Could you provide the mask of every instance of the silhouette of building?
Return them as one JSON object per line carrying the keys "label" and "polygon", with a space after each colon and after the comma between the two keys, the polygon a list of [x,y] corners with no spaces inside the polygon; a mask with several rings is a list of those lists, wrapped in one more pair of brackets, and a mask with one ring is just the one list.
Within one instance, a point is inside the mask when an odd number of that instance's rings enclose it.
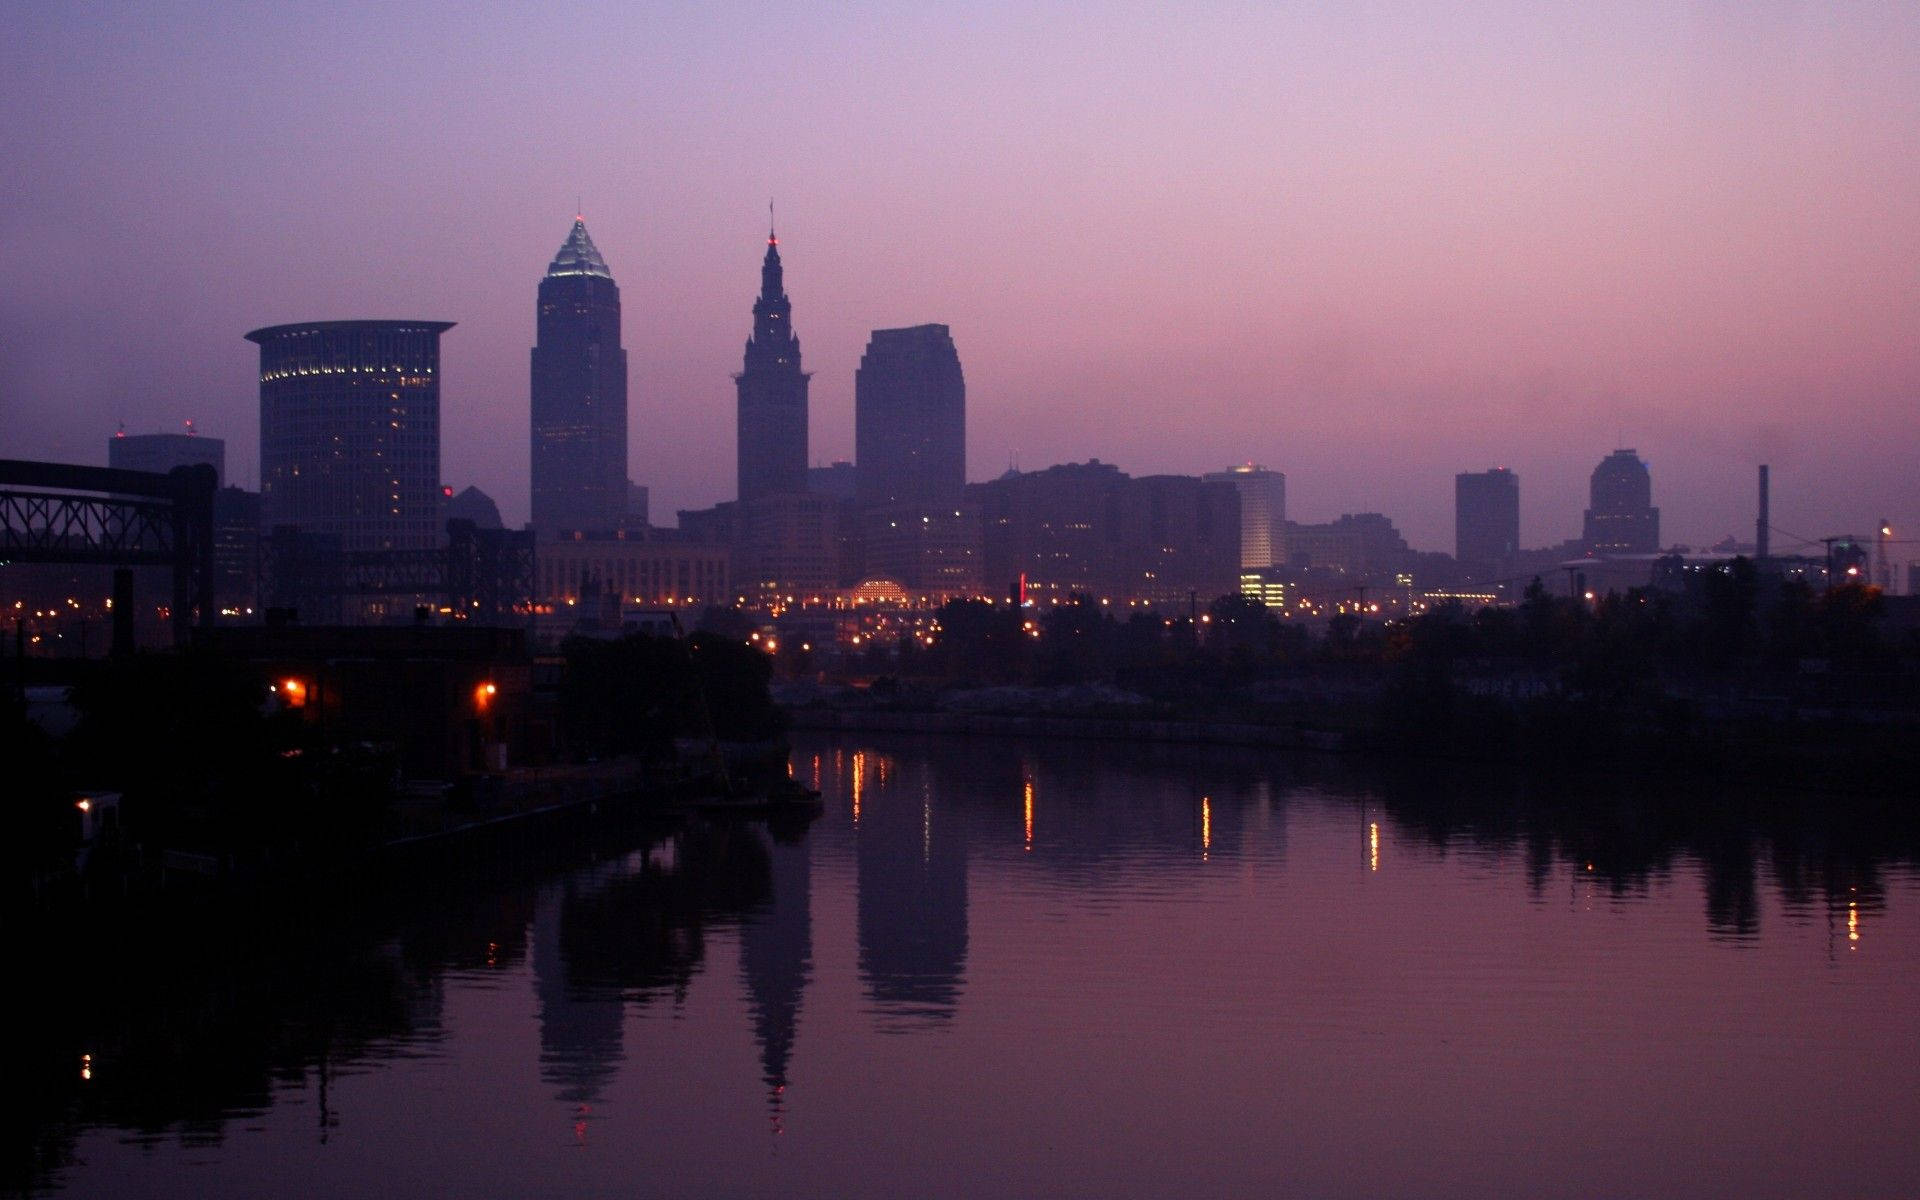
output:
{"label": "silhouette of building", "polygon": [[336,540],[343,551],[428,550],[440,544],[439,336],[452,322],[358,320],[288,324],[254,330],[245,336],[260,346],[261,412],[261,517],[263,528],[297,526],[308,533]]}
{"label": "silhouette of building", "polygon": [[791,600],[819,600],[838,586],[838,549],[843,503],[827,495],[789,494],[744,500],[738,505],[733,543],[736,561],[734,593],[756,604],[779,604]]}
{"label": "silhouette of building", "polygon": [[1078,591],[1113,603],[1185,610],[1193,597],[1203,601],[1238,590],[1241,549],[1237,485],[1185,476],[1129,477],[1113,465],[1093,460],[1083,464],[1065,464],[1034,472],[1010,472],[993,481],[968,485],[967,497],[980,513],[982,577],[986,590],[1002,595],[1024,576],[1030,594],[1061,597]]}
{"label": "silhouette of building", "polygon": [[537,341],[531,352],[531,484],[532,524],[543,540],[573,531],[610,532],[623,526],[627,512],[627,361],[621,345],[621,307],[618,287],[582,221],[578,217],[538,286]]}
{"label": "silhouette of building", "polygon": [[637,604],[677,607],[699,604],[724,604],[732,602],[731,554],[726,545],[635,533],[631,535],[568,538],[540,545],[536,561],[534,593],[536,603],[560,616],[580,606],[590,595],[612,599],[622,606]]}
{"label": "silhouette of building", "polygon": [[504,527],[497,505],[490,496],[475,486],[471,486],[448,498],[444,510],[447,519],[471,521],[477,529],[498,530]]}
{"label": "silhouette of building", "polygon": [[1383,580],[1410,569],[1416,556],[1389,518],[1379,513],[1342,514],[1336,521],[1320,524],[1288,523],[1289,566],[1301,569],[1323,569],[1364,580]]}
{"label": "silhouette of building", "polygon": [[1032,591],[1064,596],[1077,592],[1112,599],[1117,585],[1114,560],[1124,489],[1129,479],[1116,465],[1095,460],[1026,472],[1009,471],[993,481],[973,484],[967,490],[981,510],[983,571],[988,589],[1003,595],[1024,577]]}
{"label": "silhouette of building", "polygon": [[[793,599],[817,599],[841,585],[845,538],[856,528],[846,501],[815,494],[766,495],[749,501],[725,501],[703,510],[678,510],[678,529],[671,535],[678,541],[722,548],[731,552],[732,601],[757,605],[777,605]],[[653,531],[649,536],[660,537],[663,531]]]}
{"label": "silhouette of building", "polygon": [[1590,554],[1645,554],[1659,551],[1659,509],[1651,505],[1650,470],[1633,449],[1618,449],[1601,461],[1592,474],[1590,485],[1590,505],[1585,514],[1583,538]]}
{"label": "silhouette of building", "polygon": [[762,288],[753,306],[753,332],[746,344],[742,371],[737,376],[737,496],[742,502],[775,495],[793,495],[808,491],[808,390],[810,376],[801,369],[801,345],[792,325],[791,303],[785,291],[777,238],[770,229],[762,270]]}
{"label": "silhouette of building", "polygon": [[862,570],[867,577],[888,579],[901,584],[908,594],[935,606],[949,599],[980,595],[983,585],[981,570],[981,528],[978,510],[969,500],[946,506],[923,504],[890,505],[863,511],[861,515]]}
{"label": "silhouette of building", "polygon": [[827,466],[809,467],[807,474],[807,489],[810,493],[829,496],[843,501],[854,501],[857,497],[857,471],[852,463],[844,460],[837,460]]}
{"label": "silhouette of building", "polygon": [[1123,596],[1163,610],[1239,591],[1238,565],[1242,544],[1239,527],[1239,499],[1237,486],[1189,476],[1159,475],[1137,477],[1128,489],[1121,552],[1126,579]]}
{"label": "silhouette of building", "polygon": [[235,487],[224,487],[215,493],[213,515],[213,547],[214,597],[216,608],[222,617],[243,619],[254,616],[258,607],[262,549],[259,494]]}
{"label": "silhouette of building", "polygon": [[929,324],[907,328],[875,330],[858,367],[855,381],[857,493],[861,507],[912,505],[951,508],[965,483],[965,386],[961,366],[947,325]]}
{"label": "silhouette of building", "polygon": [[1239,494],[1241,539],[1240,566],[1242,571],[1255,571],[1285,563],[1285,475],[1251,463],[1246,463],[1228,470],[1204,475],[1205,481],[1231,483]]}
{"label": "silhouette of building", "polygon": [[1455,500],[1456,512],[1456,537],[1455,558],[1463,568],[1485,575],[1510,562],[1519,551],[1519,487],[1517,475],[1502,467],[1479,473],[1456,474]]}
{"label": "silhouette of building", "polygon": [[217,488],[224,485],[224,439],[203,437],[190,433],[162,433],[130,435],[121,430],[108,440],[107,464],[112,468],[165,474],[176,467],[204,464],[214,467]]}

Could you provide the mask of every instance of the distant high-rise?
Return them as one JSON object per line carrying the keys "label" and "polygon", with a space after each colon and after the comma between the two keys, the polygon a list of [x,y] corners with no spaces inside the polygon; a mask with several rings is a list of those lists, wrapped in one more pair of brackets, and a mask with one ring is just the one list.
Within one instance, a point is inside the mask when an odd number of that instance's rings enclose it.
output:
{"label": "distant high-rise", "polygon": [[217,487],[224,485],[224,439],[203,437],[190,433],[164,433],[129,435],[121,431],[108,440],[108,467],[164,474],[176,467],[204,464],[214,467]]}
{"label": "distant high-rise", "polygon": [[1285,475],[1251,463],[1246,463],[1228,470],[1204,475],[1205,481],[1231,483],[1240,497],[1241,570],[1257,570],[1285,563]]}
{"label": "distant high-rise", "polygon": [[753,306],[754,330],[745,347],[743,370],[737,376],[737,496],[744,502],[767,496],[804,493],[807,489],[809,375],[801,369],[801,345],[792,325],[791,305],[783,286],[783,272],[776,235],[770,230],[762,270],[762,289]]}
{"label": "distant high-rise", "polygon": [[432,549],[442,542],[439,466],[439,337],[453,322],[367,320],[313,322],[256,329],[245,336],[260,346],[262,526],[299,525],[306,533],[336,539],[345,551]]}
{"label": "distant high-rise", "polygon": [[961,366],[947,325],[929,324],[915,327],[874,331],[856,374],[856,456],[858,499],[863,507],[899,504],[948,504],[958,497],[965,482],[965,387]]}
{"label": "distant high-rise", "polygon": [[850,502],[856,500],[857,486],[857,472],[852,462],[837,460],[829,465],[810,467],[808,471],[808,492]]}
{"label": "distant high-rise", "polygon": [[1519,549],[1519,485],[1517,475],[1504,467],[1481,472],[1456,474],[1456,535],[1455,558],[1462,566],[1485,573],[1512,559]]}
{"label": "distant high-rise", "polygon": [[1241,572],[1240,502],[1231,483],[1180,476],[1129,477],[1112,464],[1091,461],[1022,473],[1010,472],[993,481],[967,485],[965,512],[977,511],[981,528],[980,579],[990,595],[1005,595],[1023,579],[1031,595],[1063,598],[1079,591],[1119,606],[1139,603],[1185,613],[1195,596],[1208,600],[1236,590]]}
{"label": "distant high-rise", "polygon": [[1659,548],[1659,509],[1651,505],[1650,470],[1633,449],[1618,449],[1602,461],[1591,474],[1590,506],[1586,512],[1583,536],[1590,554],[1656,553]]}
{"label": "distant high-rise", "polygon": [[448,521],[463,520],[471,522],[479,529],[498,530],[503,528],[503,522],[496,503],[491,497],[476,486],[470,486],[446,500],[442,513]]}
{"label": "distant high-rise", "polygon": [[224,487],[215,492],[213,516],[213,560],[215,605],[221,617],[248,617],[257,604],[260,569],[261,534],[259,494],[235,487]]}
{"label": "distant high-rise", "polygon": [[542,538],[578,531],[610,532],[623,526],[627,512],[627,361],[621,345],[621,306],[618,285],[578,217],[538,286],[537,341],[531,352],[531,511],[534,528]]}

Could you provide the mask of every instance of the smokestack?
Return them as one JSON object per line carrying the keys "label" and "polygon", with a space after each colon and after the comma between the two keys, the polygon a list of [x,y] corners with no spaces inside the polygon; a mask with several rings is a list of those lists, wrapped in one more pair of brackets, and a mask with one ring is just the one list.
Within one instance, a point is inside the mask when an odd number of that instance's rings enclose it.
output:
{"label": "smokestack", "polygon": [[1756,524],[1756,561],[1764,562],[1769,556],[1769,467],[1763,463],[1758,469],[1758,512]]}

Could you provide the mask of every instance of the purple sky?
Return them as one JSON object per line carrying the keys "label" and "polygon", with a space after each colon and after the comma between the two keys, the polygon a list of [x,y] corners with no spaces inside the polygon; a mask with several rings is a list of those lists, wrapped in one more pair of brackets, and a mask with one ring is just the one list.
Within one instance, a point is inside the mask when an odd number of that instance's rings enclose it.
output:
{"label": "purple sky", "polygon": [[527,515],[527,386],[536,284],[582,197],[589,225],[623,289],[632,399],[631,477],[653,488],[655,521],[733,493],[733,395],[771,194],[778,199],[788,286],[813,383],[813,458],[851,457],[853,372],[869,329],[930,321],[951,324],[969,382],[969,477],[1097,455],[1135,473],[1212,470],[1249,457],[1286,472],[1296,520],[1384,510],[1420,548],[1452,549],[1452,474],[1502,464],[1521,473],[1523,542],[1539,545],[1577,534],[1590,468],[1618,444],[1650,460],[1667,542],[1752,536],[1753,464],[1772,463],[1776,525],[1802,537],[1869,531],[1881,516],[1920,534],[1920,6],[1909,4],[1663,3],[1258,6],[1039,12],[1027,4],[856,10],[707,5],[492,11],[452,5],[17,7],[0,42],[0,455],[99,463],[112,430],[198,429],[227,439],[231,477],[257,480],[257,351],[240,335],[269,322],[352,317],[444,318],[443,477],[493,493],[511,524]]}

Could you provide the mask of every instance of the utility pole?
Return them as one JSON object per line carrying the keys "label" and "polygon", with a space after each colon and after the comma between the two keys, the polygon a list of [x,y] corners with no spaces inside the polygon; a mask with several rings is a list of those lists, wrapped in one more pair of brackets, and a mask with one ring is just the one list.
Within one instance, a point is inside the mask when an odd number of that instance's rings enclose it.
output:
{"label": "utility pole", "polygon": [[1836,542],[1845,539],[1836,537],[1828,537],[1820,539],[1825,549],[1825,562],[1824,566],[1825,584],[1825,592],[1830,594],[1833,589],[1833,547]]}

